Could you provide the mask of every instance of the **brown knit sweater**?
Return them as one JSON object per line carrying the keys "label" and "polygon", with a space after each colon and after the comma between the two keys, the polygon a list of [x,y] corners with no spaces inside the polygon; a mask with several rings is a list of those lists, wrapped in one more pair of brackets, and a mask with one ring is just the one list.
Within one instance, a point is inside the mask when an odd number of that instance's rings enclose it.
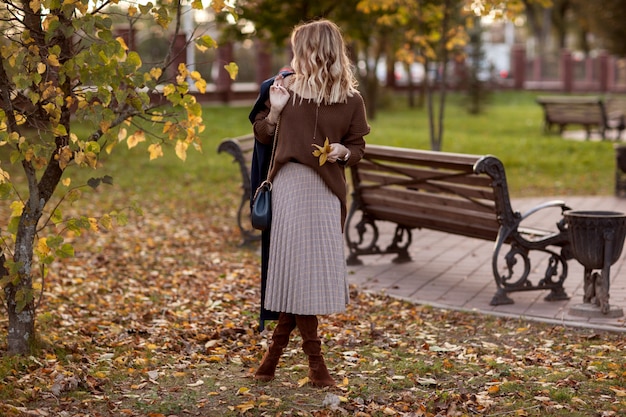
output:
{"label": "brown knit sweater", "polygon": [[[280,117],[274,167],[269,174],[270,180],[287,162],[296,161],[311,167],[318,173],[330,189],[341,200],[342,214],[342,227],[345,221],[347,210],[346,206],[347,190],[345,167],[357,164],[364,155],[365,145],[364,136],[369,133],[370,128],[367,122],[363,98],[357,94],[348,98],[347,102],[328,105],[319,105],[316,128],[316,109],[318,105],[305,99],[301,103],[299,97],[293,102],[293,91],[292,96],[283,110]],[[313,156],[313,143],[322,146],[327,137],[330,143],[340,142],[350,150],[351,156],[347,162],[327,163],[320,167],[318,157]],[[258,113],[253,126],[255,137],[264,144],[271,144],[274,136],[268,133],[269,127],[266,121],[270,106],[269,99],[265,110]]]}

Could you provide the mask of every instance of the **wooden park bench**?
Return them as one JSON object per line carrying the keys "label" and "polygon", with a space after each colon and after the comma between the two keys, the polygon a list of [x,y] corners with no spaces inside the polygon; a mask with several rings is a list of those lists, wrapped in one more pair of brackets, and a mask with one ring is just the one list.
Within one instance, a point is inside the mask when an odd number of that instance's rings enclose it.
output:
{"label": "wooden park bench", "polygon": [[621,138],[621,134],[625,127],[624,113],[620,111],[611,111],[607,110],[607,105],[601,97],[593,96],[541,96],[536,98],[536,102],[542,106],[544,113],[544,128],[546,132],[550,132],[553,126],[558,126],[561,135],[567,125],[582,125],[586,132],[586,138],[589,139],[593,128],[597,129],[603,139],[605,139],[607,130],[613,129],[617,130],[617,139]]}
{"label": "wooden park bench", "polygon": [[[353,187],[352,202],[346,223],[345,237],[349,250],[348,265],[360,264],[359,256],[374,254],[396,254],[395,262],[411,261],[408,249],[412,242],[412,229],[430,229],[495,242],[492,258],[492,267],[497,289],[490,305],[510,304],[514,302],[507,296],[508,292],[551,289],[545,300],[560,300],[568,298],[562,286],[567,274],[567,260],[572,258],[567,231],[562,217],[553,231],[524,228],[521,223],[532,214],[549,207],[559,207],[562,212],[569,208],[561,201],[549,201],[522,214],[512,209],[503,164],[496,157],[438,152],[382,146],[367,144],[364,159],[351,168]],[[537,282],[531,282],[531,253],[543,253],[549,258],[544,273]],[[391,241],[386,248],[381,248],[378,242],[380,235],[377,223],[382,221],[395,223],[396,227]],[[505,244],[510,248],[506,254],[500,254]]]}
{"label": "wooden park bench", "polygon": [[254,147],[254,136],[250,134],[228,139],[222,141],[218,147],[218,153],[227,152],[233,156],[234,162],[238,163],[240,172],[242,179],[242,192],[241,199],[237,214],[237,223],[243,238],[243,243],[248,244],[252,242],[260,240],[262,234],[251,226],[250,217],[250,208],[251,182],[250,176],[251,170],[251,164]]}

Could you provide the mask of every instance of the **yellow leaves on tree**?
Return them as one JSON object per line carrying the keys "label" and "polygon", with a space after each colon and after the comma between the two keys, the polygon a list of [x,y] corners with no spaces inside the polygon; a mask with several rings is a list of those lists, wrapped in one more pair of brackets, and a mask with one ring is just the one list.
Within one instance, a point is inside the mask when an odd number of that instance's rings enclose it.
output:
{"label": "yellow leaves on tree", "polygon": [[150,160],[153,160],[163,156],[164,155],[162,149],[161,145],[157,143],[149,145],[148,150],[150,156]]}
{"label": "yellow leaves on tree", "polygon": [[38,12],[41,8],[41,1],[39,0],[32,0],[29,2],[29,6],[33,12]]}
{"label": "yellow leaves on tree", "polygon": [[35,251],[39,256],[44,256],[50,253],[50,249],[47,244],[47,238],[43,237],[37,240]]}
{"label": "yellow leaves on tree", "polygon": [[24,206],[23,202],[19,201],[15,201],[10,204],[11,211],[11,217],[17,217],[21,215],[23,211]]}
{"label": "yellow leaves on tree", "polygon": [[56,154],[56,158],[59,164],[59,166],[63,171],[67,167],[71,160],[73,156],[73,153],[69,146],[64,146],[66,147],[61,148],[57,155]]}
{"label": "yellow leaves on tree", "polygon": [[130,135],[127,139],[127,145],[129,149],[131,149],[138,145],[140,143],[145,141],[146,140],[145,136],[145,132],[141,130],[139,130]]}
{"label": "yellow leaves on tree", "polygon": [[231,79],[234,80],[235,80],[238,74],[238,67],[236,63],[232,62],[224,66],[225,70],[229,73]]}
{"label": "yellow leaves on tree", "polygon": [[214,0],[212,1],[211,2],[211,6],[215,13],[219,13],[225,9],[226,7],[226,2],[223,0]]}
{"label": "yellow leaves on tree", "polygon": [[168,84],[163,87],[163,95],[167,97],[173,94],[177,91],[176,88],[176,86],[172,84]]}
{"label": "yellow leaves on tree", "polygon": [[53,103],[47,103],[41,107],[45,110],[49,117],[50,121],[54,124],[58,123],[60,119],[61,115],[61,109]]}
{"label": "yellow leaves on tree", "polygon": [[0,168],[0,184],[10,181],[10,174],[6,171]]}
{"label": "yellow leaves on tree", "polygon": [[196,80],[195,85],[196,87],[199,92],[203,94],[206,93],[207,84],[205,80],[203,79],[201,79],[197,81]]}
{"label": "yellow leaves on tree", "polygon": [[[68,146],[61,147],[55,156],[61,170],[65,170],[72,161],[80,166],[88,166],[95,169],[97,165],[98,154],[100,153],[100,145],[94,141],[90,141],[85,143],[79,143],[79,150],[74,151]],[[73,142],[77,142],[73,134]]]}
{"label": "yellow leaves on tree", "polygon": [[204,52],[209,49],[213,49],[218,47],[216,46],[218,46],[216,42],[212,37],[208,35],[205,35],[200,37],[195,40],[196,47],[200,52]]}
{"label": "yellow leaves on tree", "polygon": [[53,54],[50,54],[47,58],[49,64],[55,67],[59,67],[60,65],[57,55]]}
{"label": "yellow leaves on tree", "polygon": [[198,71],[193,71],[190,73],[190,77],[195,83],[195,85],[199,92],[203,94],[206,92],[207,83],[206,82]]}
{"label": "yellow leaves on tree", "polygon": [[116,40],[121,46],[124,51],[128,51],[129,48],[128,47],[125,41],[122,37],[117,37]]}
{"label": "yellow leaves on tree", "polygon": [[28,162],[36,169],[40,169],[46,166],[46,159],[38,155],[37,154],[34,147],[32,146],[22,151],[23,159]]}
{"label": "yellow leaves on tree", "polygon": [[176,142],[175,152],[178,158],[184,161],[186,160],[186,155],[188,147],[188,143],[185,142],[185,141],[179,140]]}
{"label": "yellow leaves on tree", "polygon": [[163,72],[161,68],[151,68],[149,72],[150,76],[155,80],[158,80],[161,76]]}
{"label": "yellow leaves on tree", "polygon": [[176,77],[176,81],[178,85],[180,85],[184,83],[189,75],[189,71],[188,71],[185,63],[180,63],[178,67],[178,74]]}
{"label": "yellow leaves on tree", "polygon": [[77,151],[74,155],[74,159],[77,164],[81,166],[86,165],[92,168],[96,169],[97,160],[97,156],[94,152],[89,152]]}

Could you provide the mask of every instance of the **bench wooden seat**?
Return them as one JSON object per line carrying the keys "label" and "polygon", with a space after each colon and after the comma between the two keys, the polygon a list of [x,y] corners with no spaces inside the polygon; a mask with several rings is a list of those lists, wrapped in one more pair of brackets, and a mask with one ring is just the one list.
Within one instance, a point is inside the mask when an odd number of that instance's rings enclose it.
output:
{"label": "bench wooden seat", "polygon": [[243,239],[243,244],[247,244],[257,241],[261,239],[261,233],[251,226],[250,215],[251,177],[250,179],[252,158],[254,149],[254,135],[250,134],[228,139],[222,141],[218,147],[218,153],[223,152],[227,152],[233,156],[234,162],[238,163],[242,181],[242,191],[241,200],[237,214],[237,223]]}
{"label": "bench wooden seat", "polygon": [[607,105],[601,97],[593,96],[541,96],[536,98],[536,102],[542,106],[544,113],[544,128],[546,132],[550,132],[553,126],[558,126],[559,134],[562,134],[567,125],[582,125],[586,132],[587,139],[589,139],[594,128],[600,133],[602,140],[606,138],[607,130],[617,129],[617,139],[621,138],[621,134],[625,127],[623,112],[613,110],[613,105],[611,109],[607,109]]}
{"label": "bench wooden seat", "polygon": [[[351,169],[353,187],[352,202],[346,223],[346,241],[350,252],[347,261],[349,265],[360,264],[359,257],[372,254],[396,254],[395,262],[411,261],[408,249],[412,241],[412,229],[430,229],[494,242],[492,269],[498,290],[490,303],[494,305],[514,303],[507,293],[515,291],[551,289],[547,300],[568,299],[562,286],[567,274],[567,260],[572,258],[567,232],[562,219],[552,231],[524,228],[521,224],[527,217],[545,208],[558,207],[563,212],[569,208],[561,201],[547,202],[523,215],[512,209],[503,165],[496,157],[427,151],[367,144],[363,160]],[[549,259],[544,275],[535,283],[531,282],[531,250],[546,253]],[[396,223],[396,228],[392,240],[383,250],[378,243],[380,235],[377,224],[381,221]],[[500,254],[505,243],[509,245],[508,253]]]}

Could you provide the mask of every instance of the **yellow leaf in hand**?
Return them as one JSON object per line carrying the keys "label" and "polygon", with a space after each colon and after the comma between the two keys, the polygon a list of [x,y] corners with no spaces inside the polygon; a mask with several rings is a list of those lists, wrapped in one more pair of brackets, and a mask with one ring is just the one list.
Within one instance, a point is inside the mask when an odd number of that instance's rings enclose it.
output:
{"label": "yellow leaf in hand", "polygon": [[312,153],[313,155],[314,156],[319,158],[319,164],[320,166],[324,165],[327,160],[328,156],[328,153],[332,151],[330,146],[328,136],[325,141],[323,146],[320,146],[316,144],[312,144],[312,146],[316,148]]}

